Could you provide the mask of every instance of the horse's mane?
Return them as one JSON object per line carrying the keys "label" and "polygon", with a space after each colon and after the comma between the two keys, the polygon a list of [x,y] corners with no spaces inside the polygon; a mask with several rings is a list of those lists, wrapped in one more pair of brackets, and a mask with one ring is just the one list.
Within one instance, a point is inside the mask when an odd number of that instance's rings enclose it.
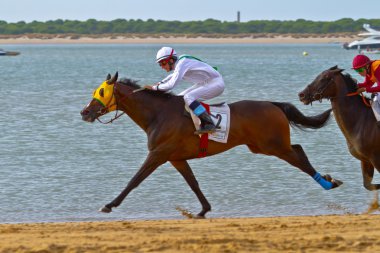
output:
{"label": "horse's mane", "polygon": [[[165,99],[170,98],[176,95],[171,92],[159,91],[148,90],[144,90],[144,92],[155,96],[158,97],[167,98]],[[123,78],[118,81],[119,84],[126,85],[134,89],[139,89],[143,88],[141,86],[137,84],[138,81],[126,78]]]}
{"label": "horse's mane", "polygon": [[334,71],[338,70],[339,72],[342,76],[344,80],[348,87],[348,92],[354,92],[356,91],[358,87],[357,86],[357,80],[353,79],[349,73],[342,74],[344,73],[341,72],[345,69],[341,69],[337,66],[339,65],[335,65],[327,70],[328,71]]}
{"label": "horse's mane", "polygon": [[342,74],[343,77],[345,82],[346,83],[349,90],[349,92],[354,92],[356,91],[358,87],[357,86],[357,81],[351,77],[352,76],[348,73]]}
{"label": "horse's mane", "polygon": [[[343,77],[345,82],[346,83],[348,88],[348,92],[352,93],[357,91],[358,87],[357,84],[357,80],[351,77],[352,76],[348,73],[342,74]],[[364,95],[363,95],[369,104],[370,99]]]}

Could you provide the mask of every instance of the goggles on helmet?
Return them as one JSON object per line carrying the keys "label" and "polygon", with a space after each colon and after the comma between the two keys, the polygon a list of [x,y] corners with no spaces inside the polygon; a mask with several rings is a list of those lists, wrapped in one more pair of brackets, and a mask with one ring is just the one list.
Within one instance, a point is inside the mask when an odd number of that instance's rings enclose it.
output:
{"label": "goggles on helmet", "polygon": [[358,73],[362,73],[367,69],[365,67],[360,67],[362,68],[353,69]]}
{"label": "goggles on helmet", "polygon": [[172,49],[170,55],[167,57],[158,62],[160,66],[163,66],[167,64],[172,57],[174,52],[174,49]]}

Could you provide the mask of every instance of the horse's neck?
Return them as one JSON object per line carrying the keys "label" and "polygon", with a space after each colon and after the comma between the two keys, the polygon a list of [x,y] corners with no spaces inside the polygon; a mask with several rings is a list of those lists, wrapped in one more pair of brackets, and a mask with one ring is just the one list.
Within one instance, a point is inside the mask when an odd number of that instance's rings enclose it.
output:
{"label": "horse's neck", "polygon": [[148,127],[149,127],[149,123],[151,120],[152,116],[156,115],[155,114],[154,112],[148,113],[147,114],[147,109],[143,107],[141,103],[135,103],[136,99],[127,99],[127,101],[122,103],[121,108],[131,119],[145,131],[147,131]]}
{"label": "horse's neck", "polygon": [[357,134],[365,134],[364,131],[358,131],[370,124],[368,114],[371,112],[368,110],[359,96],[347,97],[348,91],[346,87],[340,87],[335,98],[331,99],[332,108],[334,113],[335,118],[338,124],[346,138],[353,138],[357,137]]}
{"label": "horse's neck", "polygon": [[165,114],[162,113],[163,102],[164,98],[155,98],[148,94],[144,94],[142,90],[141,92],[131,93],[126,97],[122,95],[118,95],[121,100],[119,107],[124,112],[138,125],[146,132],[149,132],[150,126],[152,126],[152,122],[156,121],[157,117],[161,117]]}

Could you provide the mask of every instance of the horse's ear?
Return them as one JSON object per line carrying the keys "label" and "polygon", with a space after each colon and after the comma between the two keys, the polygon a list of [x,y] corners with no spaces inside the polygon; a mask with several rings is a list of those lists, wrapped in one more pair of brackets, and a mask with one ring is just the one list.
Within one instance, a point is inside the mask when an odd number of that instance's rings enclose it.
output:
{"label": "horse's ear", "polygon": [[106,80],[107,80],[111,79],[111,75],[109,73],[106,78]]}
{"label": "horse's ear", "polygon": [[114,76],[111,78],[107,80],[108,85],[109,84],[113,84],[117,81],[118,77],[118,72],[116,72]]}
{"label": "horse's ear", "polygon": [[333,70],[333,73],[340,73],[344,71],[344,69],[337,68]]}
{"label": "horse's ear", "polygon": [[340,73],[345,70],[343,69],[341,69],[336,65],[332,67],[328,70],[330,70],[334,73]]}

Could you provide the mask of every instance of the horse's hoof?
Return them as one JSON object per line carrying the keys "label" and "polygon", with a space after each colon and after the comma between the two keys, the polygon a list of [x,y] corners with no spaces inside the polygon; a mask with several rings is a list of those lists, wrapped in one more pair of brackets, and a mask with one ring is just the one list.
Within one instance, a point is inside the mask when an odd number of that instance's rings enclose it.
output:
{"label": "horse's hoof", "polygon": [[332,182],[333,183],[333,187],[331,188],[336,188],[343,184],[343,182],[339,180],[335,179],[332,179],[331,183]]}
{"label": "horse's hoof", "polygon": [[333,178],[328,174],[324,175],[323,178],[329,182],[331,182],[333,184],[331,189],[337,188],[338,187],[343,184],[343,182],[339,180]]}
{"label": "horse's hoof", "polygon": [[332,178],[329,174],[325,174],[327,175],[322,176],[325,180],[333,184],[332,185],[332,186],[330,190],[338,187],[342,185],[343,183],[343,182],[337,179]]}
{"label": "horse's hoof", "polygon": [[332,182],[333,178],[328,174],[324,175],[322,177],[329,182]]}
{"label": "horse's hoof", "polygon": [[204,216],[201,215],[197,215],[192,218],[197,219],[204,219],[207,218],[203,215]]}
{"label": "horse's hoof", "polygon": [[110,208],[106,206],[102,207],[100,210],[99,208],[99,212],[108,213],[112,212],[112,208]]}

